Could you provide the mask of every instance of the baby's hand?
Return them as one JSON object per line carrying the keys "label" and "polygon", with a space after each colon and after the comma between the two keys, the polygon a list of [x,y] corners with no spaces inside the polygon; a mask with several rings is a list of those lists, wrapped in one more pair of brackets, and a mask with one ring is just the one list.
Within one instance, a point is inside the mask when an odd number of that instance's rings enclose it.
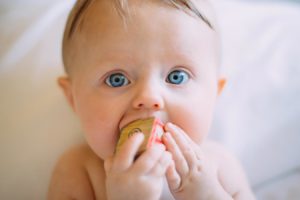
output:
{"label": "baby's hand", "polygon": [[195,200],[204,199],[202,200],[211,199],[209,200],[218,199],[232,199],[229,194],[225,191],[219,182],[217,174],[217,170],[216,166],[212,165],[205,156],[199,145],[192,141],[184,131],[178,127],[170,123],[166,125],[166,132],[163,139],[168,151],[171,153],[174,160],[175,166],[174,165],[169,168],[167,172],[167,179],[169,186],[171,192],[176,200]]}
{"label": "baby's hand", "polygon": [[158,200],[161,195],[163,186],[163,179],[168,168],[172,162],[171,156],[169,152],[165,151],[165,146],[161,144],[154,145],[143,153],[135,161],[135,156],[139,147],[142,143],[144,138],[144,134],[135,134],[127,140],[120,150],[116,154],[105,161],[106,181],[106,185],[107,199],[112,200],[127,199],[134,200],[132,199]]}

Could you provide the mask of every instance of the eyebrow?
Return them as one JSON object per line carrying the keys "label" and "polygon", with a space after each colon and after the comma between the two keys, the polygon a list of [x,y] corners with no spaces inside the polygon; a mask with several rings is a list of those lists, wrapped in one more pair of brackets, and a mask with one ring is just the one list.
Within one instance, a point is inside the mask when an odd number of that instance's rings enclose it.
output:
{"label": "eyebrow", "polygon": [[[188,13],[188,10],[192,12],[197,16],[213,30],[214,30],[214,28],[207,18],[202,14],[200,12],[192,2],[180,0],[179,3],[171,0],[168,2],[170,3],[177,8],[184,11]],[[70,26],[69,35],[68,33],[68,38],[71,38],[76,28],[81,21],[80,22],[80,17],[83,15],[84,11],[88,8],[92,1],[93,0],[85,0],[78,10],[78,11],[74,17]],[[187,10],[182,8],[180,5],[180,3],[185,7],[187,8]]]}
{"label": "eyebrow", "polygon": [[80,16],[82,16],[84,11],[88,8],[92,1],[93,0],[85,0],[83,4],[80,7],[78,11],[74,17],[72,22],[70,26],[70,30],[68,36],[69,39],[75,31],[75,30],[78,25],[80,21]]}

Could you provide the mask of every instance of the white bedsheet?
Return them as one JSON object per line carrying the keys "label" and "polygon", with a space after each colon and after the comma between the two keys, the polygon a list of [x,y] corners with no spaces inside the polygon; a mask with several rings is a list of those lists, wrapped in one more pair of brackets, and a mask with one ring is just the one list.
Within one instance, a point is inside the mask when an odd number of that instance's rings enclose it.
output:
{"label": "white bedsheet", "polygon": [[[223,143],[239,158],[244,166],[258,199],[287,200],[300,199],[300,63],[300,4],[276,3],[255,3],[224,0],[216,2],[222,34],[224,51],[223,66],[224,73],[228,75],[229,82],[219,100],[211,136]],[[67,13],[73,1],[35,1],[19,2],[15,0],[0,2],[0,75],[0,133],[0,199],[45,199],[46,191],[52,168],[58,156],[71,145],[83,140],[78,122],[68,106],[56,84],[56,77],[63,73],[60,55],[60,42]]]}

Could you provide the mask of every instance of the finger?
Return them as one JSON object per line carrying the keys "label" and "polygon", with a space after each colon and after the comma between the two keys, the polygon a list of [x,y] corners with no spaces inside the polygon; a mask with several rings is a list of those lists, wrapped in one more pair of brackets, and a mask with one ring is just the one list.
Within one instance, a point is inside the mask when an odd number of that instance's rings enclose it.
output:
{"label": "finger", "polygon": [[144,134],[140,133],[137,133],[132,136],[127,140],[116,154],[114,159],[113,166],[112,166],[114,170],[122,170],[122,171],[127,169],[133,164],[135,156],[138,150],[144,139]]}
{"label": "finger", "polygon": [[184,131],[179,127],[174,124],[170,124],[173,125],[174,129],[177,129],[179,131],[180,135],[184,137],[188,143],[188,146],[192,148],[194,151],[198,160],[202,160],[204,157],[204,153],[202,149],[199,144],[195,143],[186,133],[185,131]]}
{"label": "finger", "polygon": [[169,131],[173,137],[174,139],[174,140],[179,147],[180,151],[181,151],[184,158],[185,159],[190,170],[195,167],[196,162],[197,164],[198,159],[196,153],[195,144],[188,136],[184,131],[175,125],[170,123],[169,122],[166,126],[166,131]]}
{"label": "finger", "polygon": [[178,191],[181,186],[181,179],[175,168],[175,164],[173,162],[167,170],[166,177],[168,184],[168,185],[171,191]]}
{"label": "finger", "polygon": [[172,124],[174,128],[178,130],[181,136],[183,136],[186,140],[188,144],[188,146],[192,148],[194,151],[198,160],[200,160],[204,158],[204,154],[199,144],[195,143],[186,133],[185,131],[184,131],[179,127],[174,124]]}
{"label": "finger", "polygon": [[113,161],[113,157],[111,156],[112,157],[108,157],[104,162],[104,168],[106,173],[107,173],[111,170]]}
{"label": "finger", "polygon": [[189,169],[189,167],[185,158],[181,151],[176,142],[169,132],[166,132],[163,137],[163,142],[164,142],[166,146],[168,151],[171,153],[175,164],[176,169],[180,176],[183,177],[188,173]]}
{"label": "finger", "polygon": [[160,177],[161,176],[165,174],[166,174],[166,172],[169,166],[173,163],[172,159],[172,155],[168,152],[165,151],[162,155],[161,157],[155,165],[151,170],[149,173],[149,175],[154,176]]}
{"label": "finger", "polygon": [[166,130],[167,129],[179,132],[180,134],[180,136],[184,137],[189,144],[194,145],[195,143],[187,134],[185,131],[178,126],[172,123],[168,123],[166,126]]}
{"label": "finger", "polygon": [[149,173],[149,172],[154,166],[158,161],[162,155],[165,150],[165,146],[161,144],[155,144],[144,152],[144,153],[140,155],[134,164],[132,168],[135,172],[136,173],[140,174],[144,174]]}
{"label": "finger", "polygon": [[193,142],[182,129],[175,125],[171,123],[167,123],[165,127],[166,131],[170,132],[173,137],[178,145],[179,145],[180,149],[183,149],[187,147],[190,147]]}

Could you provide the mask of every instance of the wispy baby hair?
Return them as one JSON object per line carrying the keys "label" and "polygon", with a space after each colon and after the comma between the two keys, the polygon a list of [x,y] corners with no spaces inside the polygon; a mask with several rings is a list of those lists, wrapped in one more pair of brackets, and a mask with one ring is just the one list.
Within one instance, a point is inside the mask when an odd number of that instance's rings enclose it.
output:
{"label": "wispy baby hair", "polygon": [[[64,35],[63,44],[63,49],[72,37],[77,30],[82,28],[83,24],[83,19],[87,9],[96,1],[106,1],[104,0],[77,0],[70,14],[68,19],[67,24]],[[195,16],[199,18],[213,30],[215,29],[212,24],[204,14],[200,12],[199,8],[195,5],[195,1],[202,2],[208,2],[208,0],[134,0],[137,1],[155,1],[165,3],[175,8],[183,11],[191,15]],[[125,20],[130,13],[129,4],[131,0],[106,0],[111,2],[117,13]],[[68,74],[69,71],[68,68],[65,62],[65,70]]]}
{"label": "wispy baby hair", "polygon": [[[175,7],[188,13],[192,12],[193,14],[197,16],[205,22],[209,27],[213,29],[212,25],[204,15],[200,13],[200,12],[195,5],[192,0],[161,0],[161,1],[174,6]],[[73,10],[74,14],[72,18],[68,20],[72,22],[70,22],[70,25],[69,30],[67,36],[69,38],[70,38],[76,29],[76,28],[80,22],[80,17],[93,1],[98,1],[96,0],[78,0]],[[122,17],[126,16],[128,13],[128,6],[129,0],[112,0],[115,5],[118,12]]]}

